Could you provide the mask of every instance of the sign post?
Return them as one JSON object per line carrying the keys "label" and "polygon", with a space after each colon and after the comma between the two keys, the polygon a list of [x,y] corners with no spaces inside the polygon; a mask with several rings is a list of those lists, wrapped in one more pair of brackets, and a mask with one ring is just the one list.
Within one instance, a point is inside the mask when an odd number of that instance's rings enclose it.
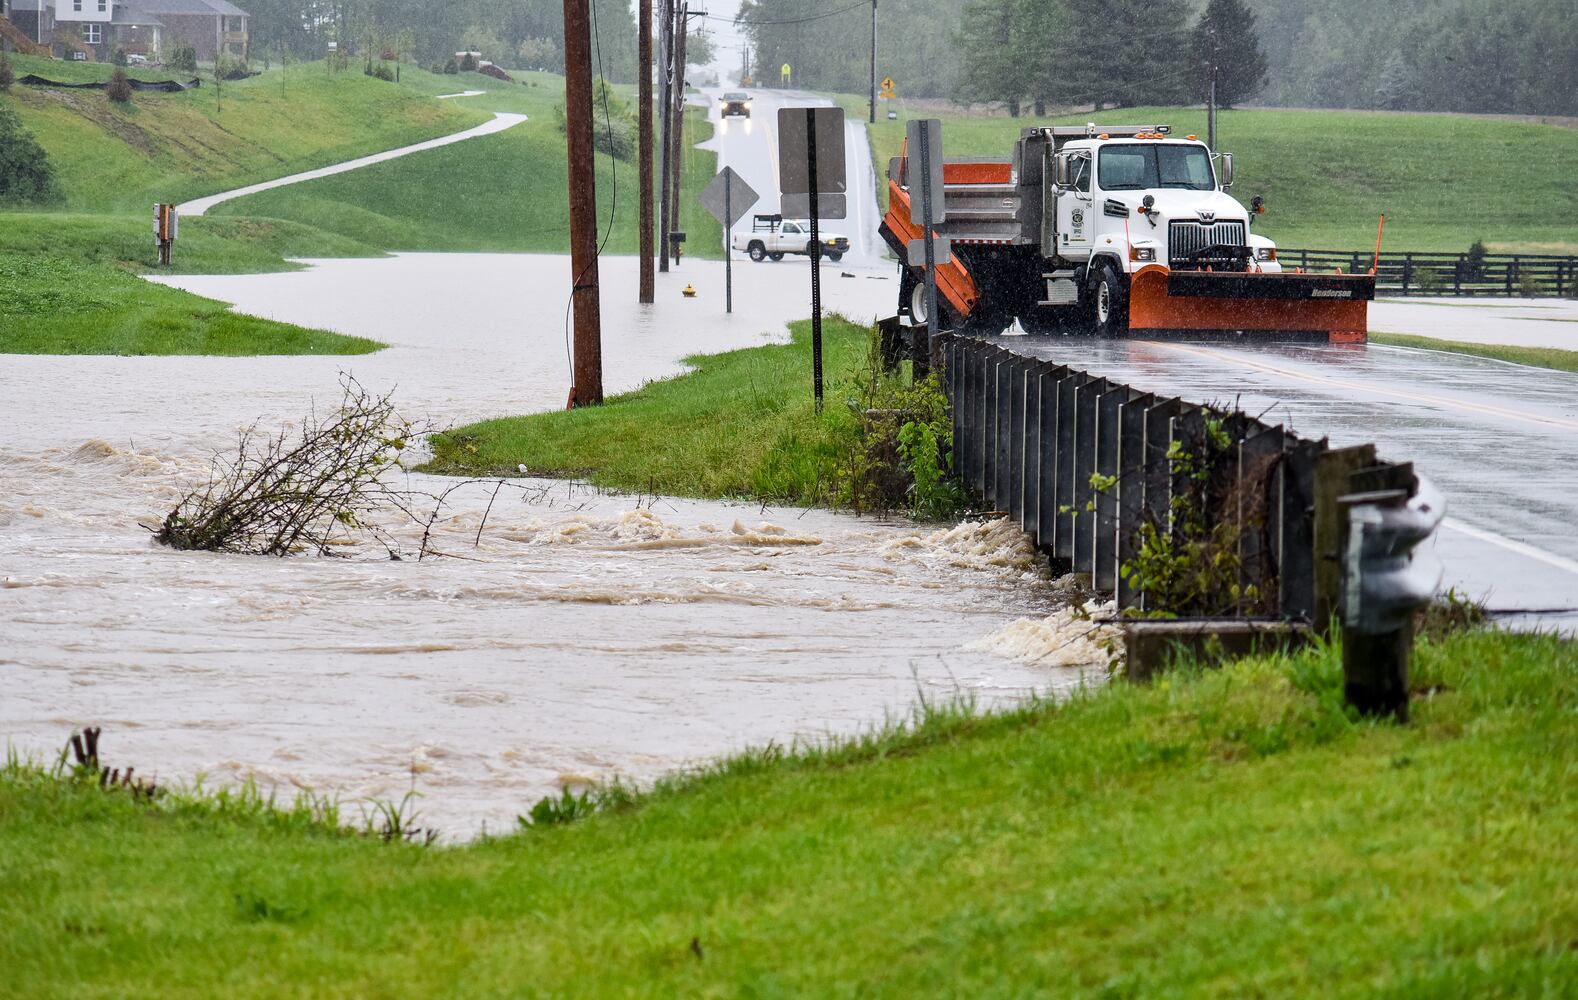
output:
{"label": "sign post", "polygon": [[178,214],[175,204],[159,203],[154,206],[153,230],[156,240],[160,266],[170,266],[172,245],[178,236]]}
{"label": "sign post", "polygon": [[732,253],[730,232],[734,224],[758,202],[759,196],[731,167],[725,167],[700,195],[701,204],[723,225],[726,269],[726,313],[732,313]]}
{"label": "sign post", "polygon": [[842,218],[846,215],[845,135],[843,109],[834,107],[779,108],[778,116],[781,213],[790,216],[803,203],[810,223],[809,251],[811,263],[813,382],[817,411],[822,410],[823,390],[820,284],[821,241],[819,225],[821,217]]}
{"label": "sign post", "polygon": [[927,310],[928,344],[935,340],[938,328],[938,311],[935,270],[937,263],[933,227],[947,218],[943,202],[943,164],[940,119],[915,119],[907,123],[907,141],[910,156],[918,156],[920,199],[911,201],[911,222],[920,224],[923,230],[924,260],[927,294]]}

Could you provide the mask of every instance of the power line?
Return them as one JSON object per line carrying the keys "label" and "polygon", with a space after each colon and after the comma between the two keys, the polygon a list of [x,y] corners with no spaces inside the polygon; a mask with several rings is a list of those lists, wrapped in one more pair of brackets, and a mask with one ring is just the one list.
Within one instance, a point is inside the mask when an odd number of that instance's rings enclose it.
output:
{"label": "power line", "polygon": [[747,27],[752,26],[800,24],[835,16],[853,10],[869,7],[869,0],[857,0],[857,2],[835,10],[798,18],[771,20],[762,20],[737,17],[733,18],[710,15],[694,15],[705,19]]}

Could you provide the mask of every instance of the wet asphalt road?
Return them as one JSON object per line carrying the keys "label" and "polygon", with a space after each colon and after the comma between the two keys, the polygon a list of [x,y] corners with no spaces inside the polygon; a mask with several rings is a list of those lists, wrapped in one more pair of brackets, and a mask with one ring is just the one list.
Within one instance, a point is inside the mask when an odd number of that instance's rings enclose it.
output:
{"label": "wet asphalt road", "polygon": [[1441,352],[1376,346],[1278,345],[1251,346],[1008,335],[992,339],[1015,352],[1085,369],[1151,392],[1197,402],[1232,403],[1310,438],[1329,437],[1334,447],[1374,442],[1383,458],[1412,461],[1448,498],[1447,518],[1433,546],[1445,569],[1444,585],[1481,599],[1512,625],[1578,630],[1578,375]]}

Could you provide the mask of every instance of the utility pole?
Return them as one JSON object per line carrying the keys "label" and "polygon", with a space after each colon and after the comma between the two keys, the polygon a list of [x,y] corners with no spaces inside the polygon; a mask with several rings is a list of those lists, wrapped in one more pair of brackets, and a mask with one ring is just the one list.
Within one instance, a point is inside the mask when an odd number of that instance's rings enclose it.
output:
{"label": "utility pole", "polygon": [[671,166],[670,156],[672,63],[674,0],[663,0],[663,11],[659,34],[661,51],[659,71],[660,142],[659,227],[659,271],[666,273],[669,269],[668,246],[668,233],[670,228],[668,191]]}
{"label": "utility pole", "polygon": [[674,87],[673,130],[670,177],[672,205],[670,213],[671,229],[664,237],[671,243],[675,266],[679,261],[679,244],[671,240],[669,234],[680,226],[680,197],[682,185],[682,159],[684,120],[686,64],[686,43],[689,15],[688,2],[681,3],[676,21],[677,38],[674,65],[675,80]]}
{"label": "utility pole", "polygon": [[639,0],[638,33],[638,141],[640,261],[638,302],[643,303],[655,302],[653,181],[652,48],[652,0]]}
{"label": "utility pole", "polygon": [[1216,150],[1216,89],[1218,68],[1217,63],[1217,50],[1215,28],[1209,28],[1208,33],[1210,44],[1210,54],[1208,96],[1208,149],[1214,154]]}
{"label": "utility pole", "polygon": [[571,248],[572,296],[574,331],[574,372],[570,398],[572,408],[603,403],[594,149],[592,131],[591,48],[588,0],[563,0],[564,45],[566,84],[566,125]]}
{"label": "utility pole", "polygon": [[877,73],[876,67],[877,35],[877,0],[872,0],[871,7],[871,31],[870,78],[869,123],[876,123],[876,115]]}

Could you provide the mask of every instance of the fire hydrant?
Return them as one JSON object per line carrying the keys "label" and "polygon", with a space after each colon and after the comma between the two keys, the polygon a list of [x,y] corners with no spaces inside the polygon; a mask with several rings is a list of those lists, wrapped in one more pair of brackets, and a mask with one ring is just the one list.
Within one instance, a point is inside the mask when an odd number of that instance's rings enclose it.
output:
{"label": "fire hydrant", "polygon": [[696,291],[692,285],[688,283],[682,291],[682,295],[687,298],[693,298],[697,295]]}

